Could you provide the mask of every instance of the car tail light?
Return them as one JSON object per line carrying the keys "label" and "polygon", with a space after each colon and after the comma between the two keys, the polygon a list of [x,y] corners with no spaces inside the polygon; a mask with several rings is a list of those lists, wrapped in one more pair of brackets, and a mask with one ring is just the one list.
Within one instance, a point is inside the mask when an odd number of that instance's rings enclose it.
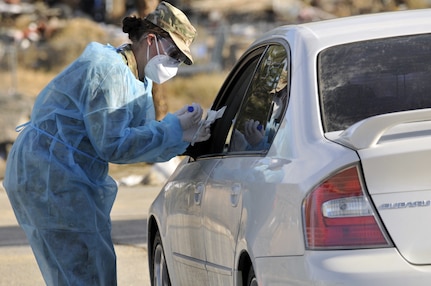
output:
{"label": "car tail light", "polygon": [[304,215],[306,231],[307,248],[311,249],[334,248],[353,248],[382,247],[390,245],[384,230],[381,227],[372,207],[364,193],[358,171],[357,167],[355,166],[344,170],[334,175],[315,188],[306,198],[304,202]]}

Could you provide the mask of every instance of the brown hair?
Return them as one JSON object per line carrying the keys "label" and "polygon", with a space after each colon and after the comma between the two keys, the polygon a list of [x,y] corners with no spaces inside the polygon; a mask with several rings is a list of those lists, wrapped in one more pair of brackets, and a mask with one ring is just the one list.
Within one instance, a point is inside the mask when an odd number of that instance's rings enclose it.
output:
{"label": "brown hair", "polygon": [[153,33],[160,36],[165,37],[169,37],[168,33],[159,27],[148,21],[144,19],[133,16],[123,18],[123,25],[122,29],[124,33],[128,33],[129,39],[133,41],[137,41],[141,38],[143,34],[148,33]]}

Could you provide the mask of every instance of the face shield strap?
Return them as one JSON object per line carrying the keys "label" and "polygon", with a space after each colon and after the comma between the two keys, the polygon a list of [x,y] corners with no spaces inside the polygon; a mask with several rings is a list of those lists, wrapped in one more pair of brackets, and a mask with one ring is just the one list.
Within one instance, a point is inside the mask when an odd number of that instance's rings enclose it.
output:
{"label": "face shield strap", "polygon": [[[157,36],[155,36],[155,43],[158,56],[159,55],[160,55],[158,44]],[[149,61],[149,46],[147,46],[147,61]],[[147,37],[148,39],[148,36]]]}

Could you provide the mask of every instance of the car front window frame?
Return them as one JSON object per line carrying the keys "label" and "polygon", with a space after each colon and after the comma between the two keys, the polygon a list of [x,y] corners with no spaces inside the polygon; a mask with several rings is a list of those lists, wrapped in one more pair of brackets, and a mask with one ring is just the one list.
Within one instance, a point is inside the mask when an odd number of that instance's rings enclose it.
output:
{"label": "car front window frame", "polygon": [[[251,84],[256,73],[257,69],[260,65],[263,58],[269,48],[275,45],[283,47],[285,49],[287,61],[287,79],[288,83],[287,94],[287,98],[289,98],[290,88],[290,49],[286,48],[286,41],[266,43],[263,45],[257,46],[242,56],[228,76],[221,88],[211,108],[213,110],[218,110],[226,105],[227,107],[222,118],[218,119],[211,127],[211,137],[208,141],[196,143],[188,148],[184,155],[188,155],[194,159],[203,158],[231,155],[237,152],[228,152],[228,147],[226,144],[231,133],[234,120],[242,106],[247,95]],[[252,150],[247,152],[249,154],[257,153],[264,155],[268,150],[264,152],[260,151]],[[286,110],[287,102],[283,108],[283,113]],[[235,94],[235,96],[230,95]]]}

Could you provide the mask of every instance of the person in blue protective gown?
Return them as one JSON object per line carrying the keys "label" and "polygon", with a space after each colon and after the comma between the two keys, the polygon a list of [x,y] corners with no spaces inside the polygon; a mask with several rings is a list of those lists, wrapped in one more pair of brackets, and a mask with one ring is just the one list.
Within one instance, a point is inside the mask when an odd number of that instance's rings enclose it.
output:
{"label": "person in blue protective gown", "polygon": [[4,185],[18,221],[26,234],[47,285],[116,285],[116,257],[111,237],[110,213],[117,193],[117,185],[108,174],[108,163],[161,162],[183,153],[192,140],[197,142],[207,140],[210,136],[208,128],[198,129],[203,110],[197,103],[187,106],[176,112],[167,114],[164,119],[156,122],[151,90],[153,81],[161,83],[174,76],[180,63],[193,64],[189,47],[197,32],[182,12],[168,3],[161,2],[156,9],[145,18],[127,17],[123,20],[123,32],[128,33],[131,43],[118,48],[97,43],[89,43],[82,55],[51,81],[41,92],[36,99],[29,123],[23,127],[8,157]]}

